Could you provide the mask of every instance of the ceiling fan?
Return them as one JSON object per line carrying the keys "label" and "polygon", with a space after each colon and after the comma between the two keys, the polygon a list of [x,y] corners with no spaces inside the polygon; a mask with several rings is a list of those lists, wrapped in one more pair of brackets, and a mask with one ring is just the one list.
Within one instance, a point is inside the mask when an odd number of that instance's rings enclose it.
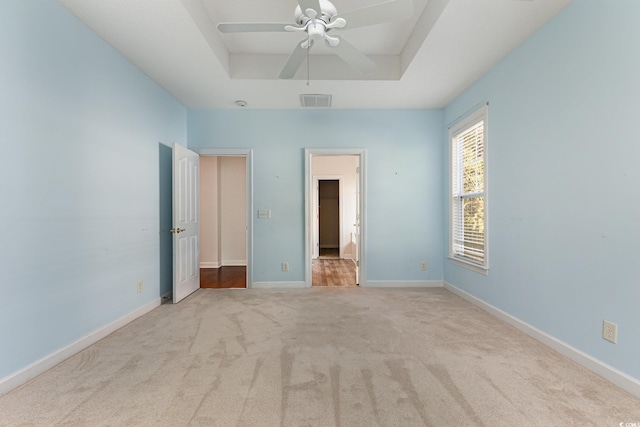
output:
{"label": "ceiling fan", "polygon": [[328,0],[299,0],[294,12],[296,26],[285,23],[221,23],[217,26],[219,31],[223,33],[268,32],[295,32],[306,33],[306,38],[297,45],[280,74],[280,79],[291,79],[295,75],[314,43],[323,39],[328,46],[344,61],[362,73],[367,74],[374,70],[377,66],[372,60],[333,31],[337,29],[345,30],[389,22],[410,17],[413,12],[413,0],[391,0],[374,5],[339,14],[335,6]]}

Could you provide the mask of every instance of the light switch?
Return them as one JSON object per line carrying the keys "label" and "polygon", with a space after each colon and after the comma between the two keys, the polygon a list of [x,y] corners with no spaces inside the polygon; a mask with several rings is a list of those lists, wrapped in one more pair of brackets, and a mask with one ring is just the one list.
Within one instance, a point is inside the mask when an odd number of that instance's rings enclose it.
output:
{"label": "light switch", "polygon": [[258,213],[258,218],[261,219],[270,219],[271,217],[271,211],[269,210],[259,210]]}

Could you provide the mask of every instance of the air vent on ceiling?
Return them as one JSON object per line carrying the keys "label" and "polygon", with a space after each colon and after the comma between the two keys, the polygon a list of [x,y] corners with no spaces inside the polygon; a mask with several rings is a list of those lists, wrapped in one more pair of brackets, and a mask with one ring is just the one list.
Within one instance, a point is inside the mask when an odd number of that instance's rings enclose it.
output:
{"label": "air vent on ceiling", "polygon": [[331,106],[332,95],[316,94],[303,94],[300,95],[302,107],[317,108],[327,108]]}

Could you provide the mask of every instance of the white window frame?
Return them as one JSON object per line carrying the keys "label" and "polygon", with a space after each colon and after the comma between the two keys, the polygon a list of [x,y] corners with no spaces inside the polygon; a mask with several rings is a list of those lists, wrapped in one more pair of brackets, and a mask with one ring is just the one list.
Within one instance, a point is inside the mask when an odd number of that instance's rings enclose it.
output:
{"label": "white window frame", "polygon": [[[487,105],[483,105],[450,127],[449,132],[449,190],[448,194],[449,200],[449,258],[452,263],[482,274],[488,274],[489,266],[489,259],[488,198],[488,109]],[[460,191],[454,192],[454,172],[456,169],[453,162],[457,160],[454,150],[455,144],[455,138],[462,133],[481,122],[483,122],[483,179],[484,177],[482,196],[484,199],[484,257],[481,263],[469,258],[456,253],[455,249],[454,230],[454,225],[456,222],[454,207],[455,201],[464,196],[457,195]],[[458,179],[459,185],[463,182]]]}

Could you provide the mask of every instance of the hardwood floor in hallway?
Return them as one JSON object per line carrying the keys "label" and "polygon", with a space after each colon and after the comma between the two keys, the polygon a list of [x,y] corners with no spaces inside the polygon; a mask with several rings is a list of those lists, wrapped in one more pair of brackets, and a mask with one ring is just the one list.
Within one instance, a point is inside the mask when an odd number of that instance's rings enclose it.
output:
{"label": "hardwood floor in hallway", "polygon": [[350,259],[328,259],[321,258],[312,260],[312,286],[344,287],[351,286],[357,286],[356,279],[356,269],[354,261]]}
{"label": "hardwood floor in hallway", "polygon": [[246,288],[246,267],[242,266],[225,266],[218,268],[204,268],[200,269],[200,288]]}
{"label": "hardwood floor in hallway", "polygon": [[[337,287],[357,286],[356,281],[356,269],[354,261],[350,259],[341,259],[325,255],[318,259],[314,259],[312,263],[312,286]],[[246,288],[246,267],[230,266],[225,266],[217,269],[211,268],[204,268],[200,269],[200,288]]]}

